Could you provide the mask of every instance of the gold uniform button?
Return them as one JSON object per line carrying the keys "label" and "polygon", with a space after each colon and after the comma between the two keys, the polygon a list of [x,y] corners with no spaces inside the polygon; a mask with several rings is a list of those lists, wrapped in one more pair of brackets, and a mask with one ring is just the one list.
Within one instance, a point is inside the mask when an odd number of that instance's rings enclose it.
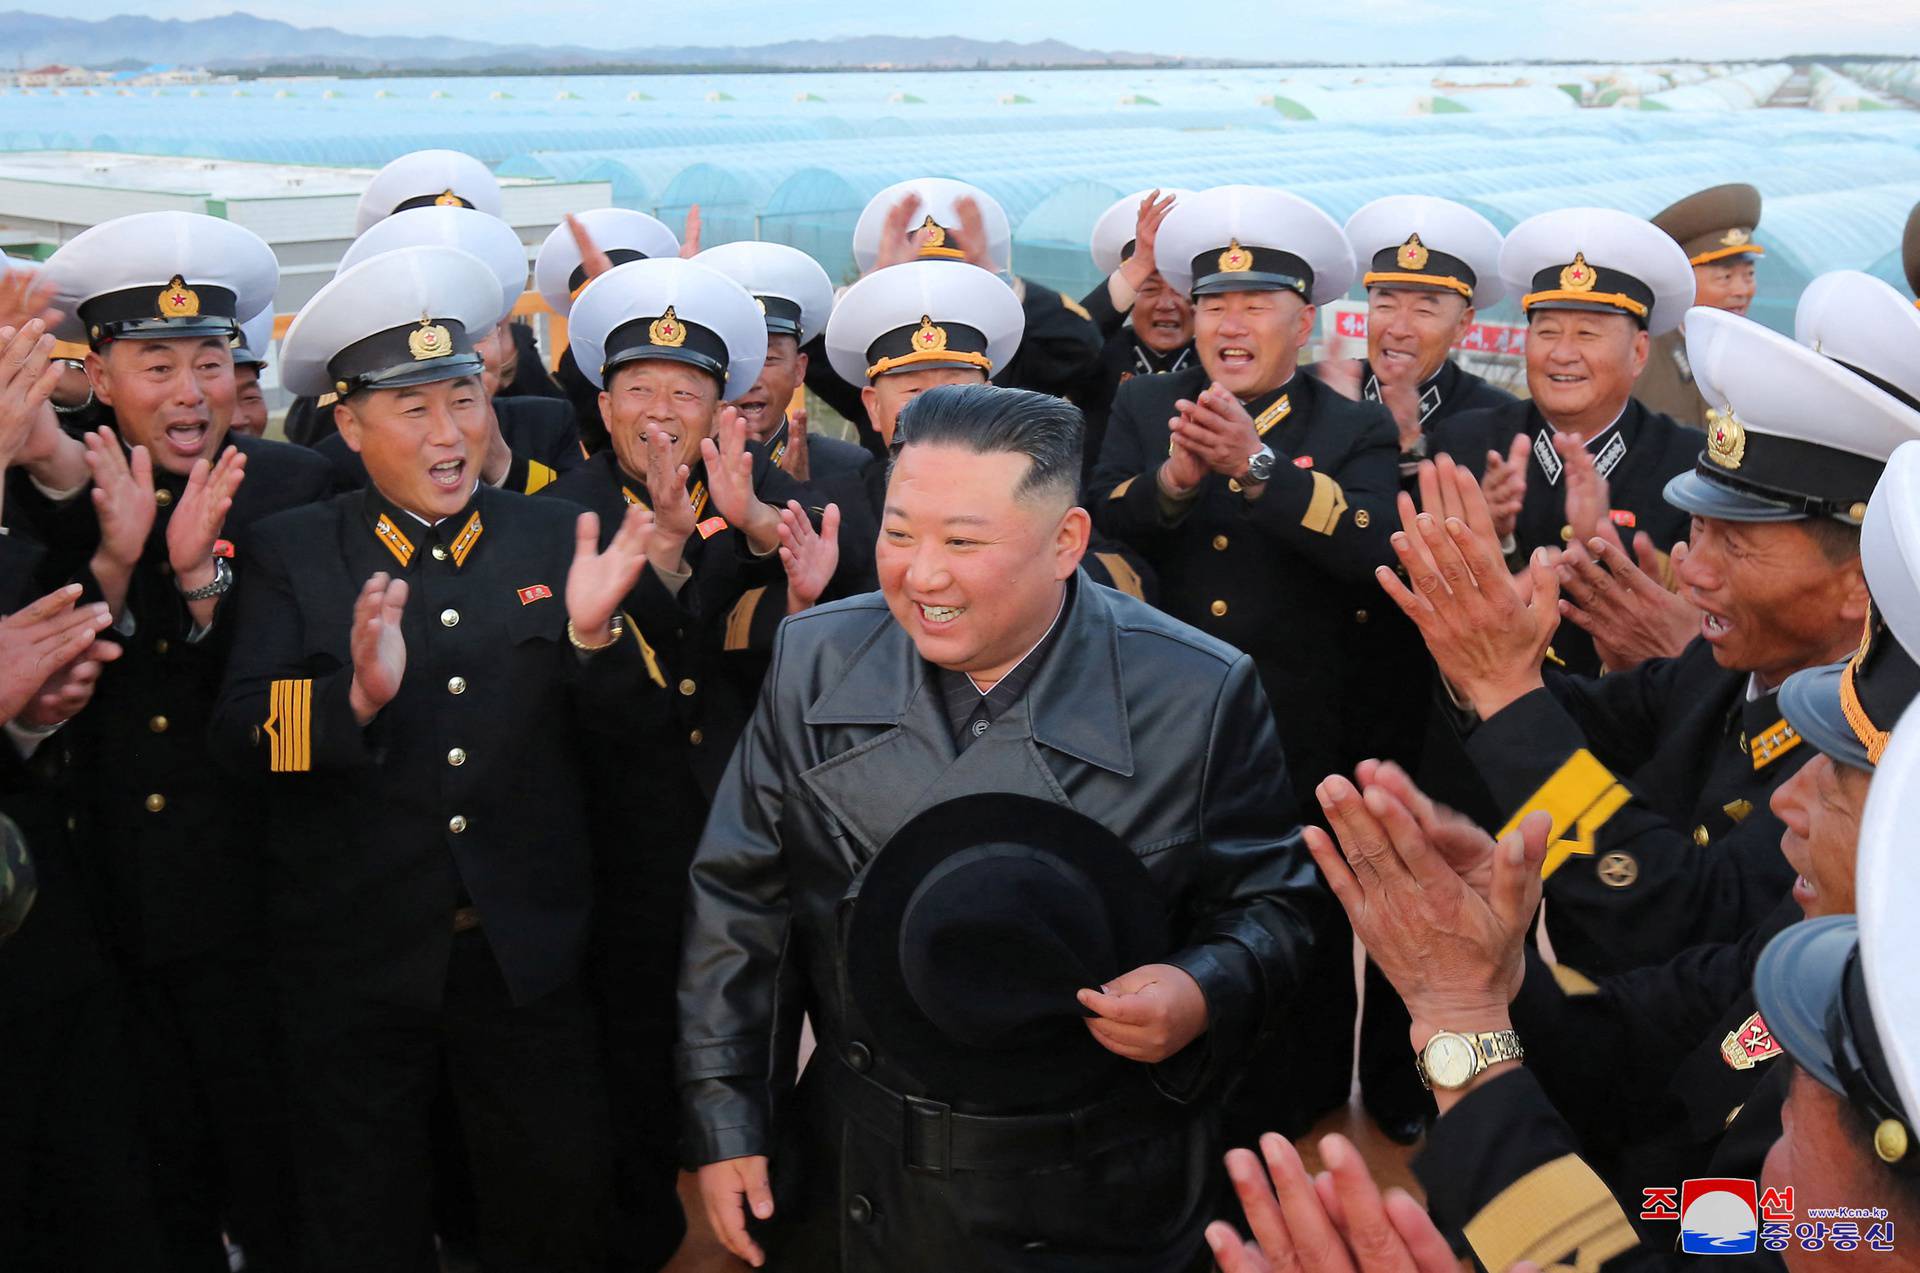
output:
{"label": "gold uniform button", "polygon": [[462,749],[457,747],[450,750],[447,755],[447,761],[450,766],[458,767],[466,763],[467,753]]}
{"label": "gold uniform button", "polygon": [[1367,610],[1361,609],[1354,612],[1354,621],[1358,624],[1368,624],[1370,616]]}
{"label": "gold uniform button", "polygon": [[1692,834],[1693,842],[1698,846],[1707,846],[1710,841],[1710,833],[1704,825],[1694,827]]}
{"label": "gold uniform button", "polygon": [[78,821],[76,816],[71,815],[66,818],[66,828],[68,832],[77,832]]}
{"label": "gold uniform button", "polygon": [[1621,889],[1629,887],[1637,880],[1638,870],[1637,862],[1631,855],[1624,852],[1613,852],[1604,856],[1597,865],[1596,873],[1601,882],[1611,888]]}
{"label": "gold uniform button", "polygon": [[440,615],[440,620],[444,627],[451,628],[457,626],[460,621],[460,615],[456,609],[449,608],[442,611]]}
{"label": "gold uniform button", "polygon": [[689,678],[680,681],[678,685],[678,692],[683,696],[691,696],[695,694],[697,689],[696,683],[693,679]]}
{"label": "gold uniform button", "polygon": [[696,745],[702,744],[704,740],[704,734],[701,729],[695,728],[689,733],[689,740],[691,744]]}
{"label": "gold uniform button", "polygon": [[443,545],[435,544],[431,550],[431,554],[435,560],[442,561],[446,560],[449,555],[447,550]]}
{"label": "gold uniform button", "polygon": [[1210,604],[1210,611],[1214,616],[1219,617],[1226,615],[1228,611],[1228,604],[1223,600],[1216,600]]}
{"label": "gold uniform button", "polygon": [[169,719],[163,715],[156,715],[149,720],[149,729],[156,734],[166,732],[169,727]]}
{"label": "gold uniform button", "polygon": [[1238,479],[1230,479],[1229,484],[1230,490],[1234,493],[1242,493],[1244,488]]}
{"label": "gold uniform button", "polygon": [[1571,542],[1573,535],[1573,531],[1571,525],[1563,525],[1560,535],[1563,542]]}
{"label": "gold uniform button", "polygon": [[153,793],[146,798],[144,804],[148,812],[158,813],[164,810],[167,802],[163,794]]}
{"label": "gold uniform button", "polygon": [[170,646],[169,642],[164,637],[156,640],[153,647],[156,654],[161,655],[165,655],[169,652]]}
{"label": "gold uniform button", "polygon": [[156,504],[160,507],[168,507],[173,501],[173,496],[170,490],[165,489],[161,489],[155,492],[155,496]]}
{"label": "gold uniform button", "polygon": [[455,815],[448,820],[448,831],[456,835],[462,833],[467,829],[468,821],[464,815]]}
{"label": "gold uniform button", "polygon": [[447,685],[448,692],[455,695],[463,694],[467,687],[467,682],[461,676],[453,676],[448,680]]}
{"label": "gold uniform button", "polygon": [[1214,550],[1219,551],[1225,551],[1229,545],[1229,537],[1223,534],[1219,534],[1214,536],[1211,542]]}

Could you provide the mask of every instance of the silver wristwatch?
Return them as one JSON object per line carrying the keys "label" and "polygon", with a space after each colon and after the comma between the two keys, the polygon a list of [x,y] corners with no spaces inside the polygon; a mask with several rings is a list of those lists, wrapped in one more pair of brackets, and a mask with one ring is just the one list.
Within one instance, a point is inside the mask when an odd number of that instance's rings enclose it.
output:
{"label": "silver wristwatch", "polygon": [[1276,457],[1272,449],[1263,443],[1249,458],[1247,470],[1243,480],[1251,484],[1262,484],[1269,480],[1276,465]]}
{"label": "silver wristwatch", "polygon": [[1446,1031],[1437,1031],[1422,1049],[1416,1061],[1416,1068],[1423,1085],[1429,1089],[1459,1090],[1492,1065],[1503,1061],[1524,1059],[1524,1051],[1514,1030],[1505,1029],[1475,1034],[1463,1034]]}
{"label": "silver wristwatch", "polygon": [[222,595],[232,587],[233,577],[230,565],[224,558],[217,557],[213,559],[214,569],[214,578],[207,584],[191,590],[181,590],[182,597],[189,602],[207,599]]}

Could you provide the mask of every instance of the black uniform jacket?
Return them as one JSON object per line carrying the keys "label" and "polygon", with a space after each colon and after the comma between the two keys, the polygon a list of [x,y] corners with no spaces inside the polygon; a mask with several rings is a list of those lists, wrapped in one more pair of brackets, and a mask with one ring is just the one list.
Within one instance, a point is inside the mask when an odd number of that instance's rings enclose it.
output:
{"label": "black uniform jacket", "polygon": [[1086,418],[1085,466],[1089,478],[1099,457],[1114,398],[1120,386],[1137,377],[1171,373],[1197,363],[1197,355],[1190,340],[1178,349],[1164,353],[1150,349],[1140,341],[1131,323],[1131,311],[1120,311],[1114,306],[1106,280],[1101,282],[1081,301],[1103,339],[1100,355],[1080,384],[1066,394],[1081,408]]}
{"label": "black uniform jacket", "polygon": [[[323,981],[331,992],[431,1009],[442,1000],[456,906],[473,906],[515,1001],[524,1004],[564,984],[576,973],[593,902],[583,754],[591,747],[617,747],[624,734],[663,727],[664,673],[633,629],[609,651],[584,656],[570,645],[564,589],[573,558],[576,506],[481,488],[464,511],[429,528],[370,489],[285,514],[260,528],[254,572],[241,591],[235,646],[212,727],[215,749],[235,770],[267,780],[272,817],[250,846],[274,869],[273,909],[283,969]],[[352,713],[350,631],[355,598],[374,572],[387,571],[411,585],[402,622],[408,658],[400,693],[363,728]]]}
{"label": "black uniform jacket", "polygon": [[[585,456],[570,408],[562,399],[540,396],[492,399],[502,435],[513,455],[500,488],[522,494],[535,494],[581,462]],[[336,431],[313,444],[313,449],[328,459],[333,468],[336,491],[360,490],[368,485],[367,471],[359,454],[351,450]]]}
{"label": "black uniform jacket", "polygon": [[[1625,1208],[1639,1209],[1640,1195],[1619,1201],[1583,1157],[1576,1136],[1544,1092],[1530,1067],[1492,1078],[1468,1094],[1434,1124],[1414,1168],[1427,1194],[1429,1212],[1444,1232],[1462,1231],[1482,1269],[1503,1271],[1524,1260],[1543,1268],[1605,1269],[1609,1273],[1682,1269],[1779,1270],[1780,1258],[1763,1250],[1754,1255],[1685,1256],[1676,1252],[1679,1225],[1670,1223],[1656,1240],[1643,1244]],[[1644,1181],[1643,1186],[1681,1186],[1677,1180]],[[1767,1080],[1766,1087],[1780,1083],[1783,1069]]]}
{"label": "black uniform jacket", "polygon": [[[827,478],[815,478],[809,483],[807,502],[816,515],[830,503],[841,509],[840,560],[830,592],[836,598],[878,590],[876,549],[883,522],[889,468],[885,461],[872,460],[860,470]],[[1140,554],[1094,529],[1081,567],[1095,582],[1151,603],[1158,602],[1158,585],[1152,568]]]}
{"label": "black uniform jacket", "polygon": [[[672,672],[676,690],[670,705],[675,740],[685,745],[684,755],[704,799],[710,799],[755,702],[777,624],[786,616],[786,576],[776,552],[756,559],[742,536],[713,508],[704,489],[704,465],[696,465],[689,476],[689,491],[695,503],[697,529],[683,548],[684,564],[694,577],[672,599],[649,566],[627,603]],[[600,516],[602,540],[611,539],[630,505],[652,506],[646,483],[625,473],[611,448],[598,453],[542,492],[592,510]],[[756,491],[770,504],[805,498],[802,488],[756,449],[754,455]]]}
{"label": "black uniform jacket", "polygon": [[[1514,395],[1475,374],[1464,370],[1450,358],[1443,361],[1438,371],[1420,386],[1419,404],[1421,429],[1432,451],[1431,440],[1442,422],[1467,412],[1505,407],[1517,401]],[[1372,402],[1382,402],[1377,380],[1368,359],[1360,359],[1361,400]],[[1415,464],[1405,462],[1418,458],[1403,456],[1403,478],[1410,478]]]}
{"label": "black uniform jacket", "polygon": [[[790,1209],[844,1230],[838,1268],[1164,1268],[1169,1244],[1195,1258],[1216,1146],[1207,1111],[1219,1080],[1232,1075],[1296,984],[1309,944],[1308,916],[1325,902],[1299,838],[1285,766],[1251,663],[1244,655],[1080,574],[1056,644],[1020,699],[959,755],[936,676],[875,594],[798,614],[782,626],[765,692],[722,786],[696,858],[681,979],[678,1066],[687,1116],[685,1144],[694,1163],[770,1153]],[[1156,1140],[1048,1174],[914,1176],[903,1169],[901,1150],[861,1130],[824,1088],[839,1056],[871,1082],[974,1112],[963,1092],[933,1092],[868,1037],[859,1006],[845,996],[842,935],[866,868],[900,825],[925,808],[960,795],[1000,790],[1066,804],[1104,823],[1138,853],[1163,896],[1180,948],[1166,959],[1194,976],[1209,1003],[1209,1033],[1138,1081],[1142,1101],[1164,1111],[1168,1098],[1197,1103]],[[796,1106],[788,1101],[803,1012],[820,1040]],[[1098,1242],[1105,1257],[1085,1264],[1063,1253]],[[842,1225],[857,1200],[873,1223]],[[1028,1239],[1056,1252],[1049,1257],[1018,1254]]]}
{"label": "black uniform jacket", "polygon": [[[1031,390],[1071,398],[1100,355],[1102,337],[1085,309],[1059,292],[1028,280],[1022,280],[1024,330],[1018,351],[991,380],[998,386]],[[856,427],[860,443],[877,456],[882,452],[880,441],[861,400],[860,386],[847,384],[832,368],[822,334],[804,347],[810,362],[805,386]]]}
{"label": "black uniform jacket", "polygon": [[1279,461],[1261,498],[1249,501],[1227,477],[1210,473],[1193,499],[1169,510],[1158,485],[1157,472],[1167,456],[1175,401],[1194,398],[1210,381],[1199,366],[1178,373],[1135,379],[1120,388],[1087,501],[1097,529],[1144,555],[1158,578],[1163,610],[1250,654],[1274,710],[1292,770],[1311,783],[1349,766],[1351,713],[1344,700],[1368,669],[1348,649],[1350,633],[1385,602],[1372,571],[1393,561],[1389,537],[1396,525],[1398,433],[1384,407],[1347,400],[1300,371],[1286,386],[1245,404]]}
{"label": "black uniform jacket", "polygon": [[1591,980],[1564,966],[1553,967],[1531,952],[1522,989],[1512,1005],[1512,1020],[1527,1051],[1527,1065],[1577,1132],[1587,1160],[1607,1178],[1622,1201],[1637,1201],[1640,1187],[1708,1176],[1757,1178],[1766,1153],[1779,1134],[1779,1098],[1769,1076],[1791,1067],[1757,1010],[1752,990],[1754,967],[1768,940],[1802,917],[1798,903],[1787,896],[1763,923],[1737,941],[1691,947],[1665,963]]}
{"label": "black uniform jacket", "polygon": [[[166,543],[167,526],[187,479],[159,470],[154,473],[157,507],[142,560],[130,580],[122,620],[134,623],[131,637],[110,629],[104,636],[122,646],[122,658],[105,665],[90,705],[42,748],[41,764],[70,759],[72,791],[79,804],[77,828],[104,893],[104,915],[114,943],[134,960],[152,964],[220,949],[261,932],[263,872],[255,841],[257,809],[252,794],[214,770],[205,735],[233,638],[233,593],[221,600],[211,629],[195,641],[191,616],[172,575]],[[246,471],[215,547],[241,582],[250,573],[252,541],[261,521],[278,512],[324,498],[330,489],[326,465],[304,448],[230,433],[224,444],[246,455]],[[98,587],[85,563],[98,545],[98,525],[85,492],[55,511],[30,487],[21,502],[62,528],[57,555],[78,555],[85,602],[100,600]]]}
{"label": "black uniform jacket", "polygon": [[1559,959],[1593,976],[1664,961],[1690,945],[1736,940],[1763,921],[1787,893],[1795,875],[1778,848],[1783,827],[1768,807],[1771,793],[1813,754],[1783,718],[1772,693],[1747,701],[1748,675],[1720,668],[1704,638],[1698,638],[1679,656],[1598,678],[1550,676],[1548,687],[1526,695],[1471,730],[1466,749],[1511,827],[1533,810],[1547,809],[1555,820],[1546,868],[1547,927]]}

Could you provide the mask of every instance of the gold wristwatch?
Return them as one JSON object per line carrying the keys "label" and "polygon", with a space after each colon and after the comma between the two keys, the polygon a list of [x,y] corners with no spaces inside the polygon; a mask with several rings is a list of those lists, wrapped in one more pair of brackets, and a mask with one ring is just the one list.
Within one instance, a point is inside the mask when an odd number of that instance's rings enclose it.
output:
{"label": "gold wristwatch", "polygon": [[1471,1034],[1437,1031],[1422,1049],[1416,1061],[1416,1070],[1427,1089],[1460,1090],[1492,1065],[1500,1062],[1523,1059],[1524,1051],[1514,1029]]}

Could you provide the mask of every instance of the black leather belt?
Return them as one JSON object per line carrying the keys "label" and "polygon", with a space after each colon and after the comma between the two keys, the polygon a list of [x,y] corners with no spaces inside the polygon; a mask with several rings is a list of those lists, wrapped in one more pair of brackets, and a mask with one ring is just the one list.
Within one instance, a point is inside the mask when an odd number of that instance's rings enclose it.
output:
{"label": "black leather belt", "polygon": [[825,1068],[829,1094],[843,1112],[866,1131],[901,1150],[906,1169],[938,1176],[953,1171],[1017,1171],[1072,1167],[1112,1148],[1176,1129],[1193,1115],[1172,1102],[1135,1093],[1060,1114],[997,1116],[958,1114],[944,1103],[898,1093],[856,1072],[824,1047],[816,1051],[811,1063]]}

